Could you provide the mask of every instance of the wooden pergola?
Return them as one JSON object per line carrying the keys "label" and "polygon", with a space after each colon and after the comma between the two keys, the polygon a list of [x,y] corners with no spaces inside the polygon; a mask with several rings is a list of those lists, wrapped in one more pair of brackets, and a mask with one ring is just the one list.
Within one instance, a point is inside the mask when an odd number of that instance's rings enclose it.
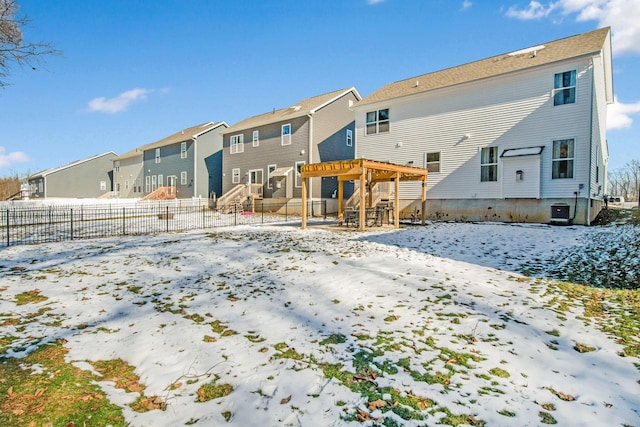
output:
{"label": "wooden pergola", "polygon": [[[359,230],[363,231],[365,226],[366,192],[368,186],[371,190],[377,183],[386,182],[395,182],[394,217],[394,227],[399,229],[399,185],[401,181],[422,181],[422,200],[421,223],[425,225],[425,212],[427,173],[427,169],[362,159],[356,159],[303,165],[301,169],[302,187],[302,229],[306,228],[307,216],[307,184],[309,178],[322,177],[338,177],[338,214],[341,219],[344,212],[343,203],[343,186],[345,181],[359,181]],[[371,204],[372,195],[370,190],[369,195]]]}

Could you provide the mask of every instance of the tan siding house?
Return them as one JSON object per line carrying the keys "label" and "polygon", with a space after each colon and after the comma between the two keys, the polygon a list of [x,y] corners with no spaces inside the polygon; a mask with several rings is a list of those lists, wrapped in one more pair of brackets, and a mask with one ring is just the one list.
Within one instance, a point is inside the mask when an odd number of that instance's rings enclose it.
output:
{"label": "tan siding house", "polygon": [[[606,105],[613,102],[610,31],[606,28],[539,45],[452,68],[388,84],[356,104],[356,157],[429,168],[427,195],[427,215],[432,218],[550,223],[554,205],[566,206],[569,217],[560,220],[588,225],[598,212],[605,192],[606,164],[608,160],[605,131]],[[400,195],[406,212],[419,209],[420,187],[406,185]]]}

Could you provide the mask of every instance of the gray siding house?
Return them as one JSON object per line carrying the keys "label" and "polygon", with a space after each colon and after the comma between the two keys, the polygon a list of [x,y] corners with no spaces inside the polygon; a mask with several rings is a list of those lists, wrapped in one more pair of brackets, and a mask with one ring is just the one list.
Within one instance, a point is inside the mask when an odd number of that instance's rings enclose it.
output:
{"label": "gray siding house", "polygon": [[[258,198],[287,200],[301,197],[301,186],[300,167],[306,164],[354,158],[355,148],[354,142],[355,116],[351,108],[362,96],[352,87],[305,99],[287,108],[248,118],[228,128],[223,131],[223,157],[224,173],[222,182],[224,198],[234,193],[243,194],[242,187],[249,190],[251,196]],[[310,199],[325,199],[335,197],[338,181],[334,178],[314,180],[310,185],[309,193]]]}
{"label": "gray siding house", "polygon": [[[608,151],[606,137],[606,108],[613,100],[611,44],[609,27],[541,44],[455,67],[387,84],[355,105],[356,123],[357,157],[401,164],[410,164],[428,169],[427,215],[434,219],[589,224],[600,210],[606,190]],[[401,188],[400,200],[406,216],[420,208],[420,185]]]}
{"label": "gray siding house", "polygon": [[86,159],[75,161],[63,166],[42,171],[27,178],[30,191],[30,197],[37,198],[97,198],[111,191],[113,182],[112,169],[112,159],[118,155],[114,152],[110,151]]}
{"label": "gray siding house", "polygon": [[113,158],[113,175],[114,185],[112,196],[120,198],[138,198],[143,197],[143,183],[144,179],[143,170],[143,152],[140,147]]}
{"label": "gray siding house", "polygon": [[229,126],[224,122],[209,122],[185,129],[158,141],[138,148],[142,153],[142,173],[144,180],[142,191],[143,195],[147,196],[156,191],[165,191],[178,198],[204,197],[205,198],[220,194],[222,190],[222,137],[220,132]]}

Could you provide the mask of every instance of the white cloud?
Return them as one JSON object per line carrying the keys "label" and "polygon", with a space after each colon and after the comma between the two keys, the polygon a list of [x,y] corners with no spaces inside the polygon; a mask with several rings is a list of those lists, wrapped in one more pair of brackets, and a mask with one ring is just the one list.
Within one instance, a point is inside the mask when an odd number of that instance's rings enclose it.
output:
{"label": "white cloud", "polygon": [[611,26],[612,30],[612,43],[615,54],[628,53],[640,54],[640,12],[640,1],[636,0],[558,0],[548,2],[544,4],[537,1],[531,1],[527,8],[522,9],[512,6],[507,10],[506,15],[513,18],[525,20],[546,18],[556,11],[563,16],[576,15],[575,19],[580,22],[591,21],[597,21],[597,27]]}
{"label": "white cloud", "polygon": [[133,102],[146,99],[147,95],[153,91],[150,90],[138,88],[124,92],[113,98],[108,99],[105,97],[94,98],[88,103],[89,111],[94,111],[112,114],[125,111],[129,106]]}
{"label": "white cloud", "polygon": [[367,3],[371,5],[381,3],[385,1],[386,0],[367,0]]}
{"label": "white cloud", "polygon": [[607,130],[620,129],[626,129],[631,127],[633,123],[632,115],[640,113],[640,101],[632,104],[626,104],[619,102],[617,98],[615,98],[614,103],[607,107]]}
{"label": "white cloud", "polygon": [[16,163],[22,163],[30,161],[30,159],[26,153],[18,151],[14,152],[6,153],[6,149],[0,145],[0,167],[10,166]]}
{"label": "white cloud", "polygon": [[509,17],[525,20],[538,19],[546,17],[555,9],[557,3],[550,2],[548,6],[544,6],[544,5],[537,1],[531,1],[526,9],[519,9],[513,6],[512,6],[507,10],[506,15]]}
{"label": "white cloud", "polygon": [[473,4],[470,0],[464,0],[462,6],[462,10],[466,10],[470,8]]}

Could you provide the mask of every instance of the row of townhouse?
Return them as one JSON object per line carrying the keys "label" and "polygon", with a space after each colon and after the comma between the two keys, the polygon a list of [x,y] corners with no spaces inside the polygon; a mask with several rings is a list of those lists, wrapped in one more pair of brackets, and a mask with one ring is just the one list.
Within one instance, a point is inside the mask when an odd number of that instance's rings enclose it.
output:
{"label": "row of townhouse", "polygon": [[[214,197],[220,200],[239,195],[284,201],[301,198],[301,166],[307,164],[358,158],[427,168],[427,217],[454,220],[485,220],[530,222],[569,221],[588,225],[599,211],[606,188],[608,153],[606,138],[606,106],[613,101],[610,28],[605,28],[385,85],[363,99],[353,86],[300,101],[290,107],[251,117],[229,126],[224,122],[201,124],[111,159],[112,192],[119,197]],[[310,199],[334,199],[338,186],[336,177],[310,178],[307,190]],[[399,210],[412,213],[421,208],[420,183],[401,186]],[[346,198],[353,189],[353,183],[345,189]]]}

